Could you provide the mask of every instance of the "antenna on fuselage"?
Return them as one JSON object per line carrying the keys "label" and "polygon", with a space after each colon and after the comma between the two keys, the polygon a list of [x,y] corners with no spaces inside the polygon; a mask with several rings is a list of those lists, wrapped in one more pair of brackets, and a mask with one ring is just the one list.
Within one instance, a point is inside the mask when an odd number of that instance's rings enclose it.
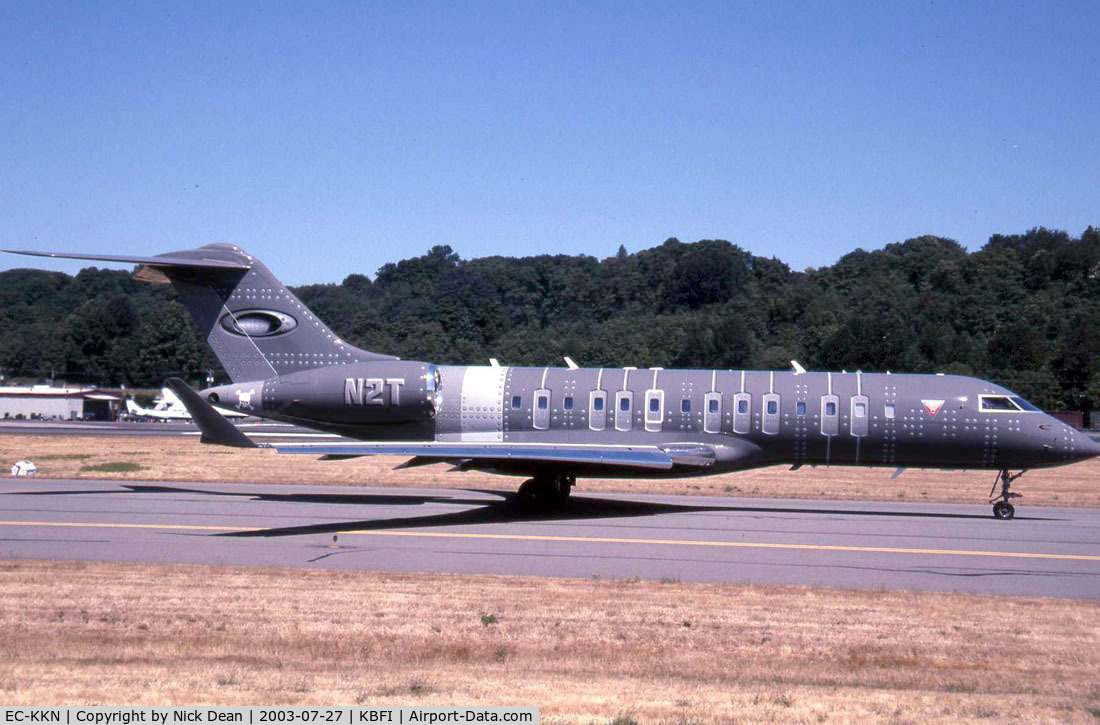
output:
{"label": "antenna on fuselage", "polygon": [[573,361],[571,357],[565,355],[563,358],[569,370],[575,370],[580,367]]}
{"label": "antenna on fuselage", "polygon": [[793,371],[795,375],[801,375],[807,372],[803,366],[799,362],[795,360],[790,360]]}

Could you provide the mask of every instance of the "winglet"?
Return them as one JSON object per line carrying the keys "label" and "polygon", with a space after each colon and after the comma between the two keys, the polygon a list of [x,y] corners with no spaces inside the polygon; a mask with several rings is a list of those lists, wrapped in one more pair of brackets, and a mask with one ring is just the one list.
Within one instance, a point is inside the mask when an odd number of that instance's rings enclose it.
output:
{"label": "winglet", "polygon": [[186,408],[201,431],[201,442],[234,447],[253,448],[258,446],[227,419],[219,413],[180,378],[169,378],[165,383],[177,396]]}

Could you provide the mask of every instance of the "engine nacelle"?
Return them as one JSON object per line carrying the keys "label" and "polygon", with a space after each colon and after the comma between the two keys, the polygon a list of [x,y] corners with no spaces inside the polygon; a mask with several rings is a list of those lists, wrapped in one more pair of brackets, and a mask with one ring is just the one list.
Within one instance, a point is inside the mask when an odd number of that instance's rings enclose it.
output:
{"label": "engine nacelle", "polygon": [[377,425],[421,422],[433,417],[440,404],[439,375],[435,365],[414,361],[379,361],[315,368],[259,381],[218,386],[202,392],[211,403],[221,407],[262,416],[279,416],[338,424]]}

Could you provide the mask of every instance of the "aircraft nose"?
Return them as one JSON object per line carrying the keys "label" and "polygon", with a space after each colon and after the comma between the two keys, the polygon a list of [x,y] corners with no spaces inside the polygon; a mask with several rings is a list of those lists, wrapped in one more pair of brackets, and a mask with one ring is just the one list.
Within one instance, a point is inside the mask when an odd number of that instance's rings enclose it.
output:
{"label": "aircraft nose", "polygon": [[1032,438],[1033,445],[1041,446],[1040,460],[1057,465],[1086,460],[1100,455],[1100,442],[1081,432],[1053,418],[1049,418],[1039,423],[1037,435]]}
{"label": "aircraft nose", "polygon": [[1090,459],[1100,455],[1100,442],[1098,442],[1085,433],[1072,430],[1068,430],[1062,453],[1067,458],[1073,461],[1080,461]]}
{"label": "aircraft nose", "polygon": [[1100,441],[1093,439],[1090,435],[1082,433],[1078,433],[1078,449],[1081,453],[1081,458],[1084,459],[1100,456]]}

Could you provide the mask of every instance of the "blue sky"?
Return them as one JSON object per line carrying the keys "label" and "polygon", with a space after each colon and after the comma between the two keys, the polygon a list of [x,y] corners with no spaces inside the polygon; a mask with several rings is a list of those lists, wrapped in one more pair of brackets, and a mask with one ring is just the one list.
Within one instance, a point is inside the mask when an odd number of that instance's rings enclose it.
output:
{"label": "blue sky", "polygon": [[[634,252],[667,239],[726,238],[757,254],[778,257],[798,269],[829,264],[858,245],[868,249],[928,232],[955,238],[973,250],[991,235],[1044,225],[1078,234],[1100,217],[1100,3],[930,2],[823,3],[477,2],[304,3],[3,2],[0,16],[0,247],[154,254],[220,240],[236,242],[261,258],[287,283],[329,282],[448,243],[464,257],[550,253],[613,255],[621,243]],[[0,269],[29,265],[26,259],[0,254]],[[50,262],[44,266],[73,272],[82,265]]]}

